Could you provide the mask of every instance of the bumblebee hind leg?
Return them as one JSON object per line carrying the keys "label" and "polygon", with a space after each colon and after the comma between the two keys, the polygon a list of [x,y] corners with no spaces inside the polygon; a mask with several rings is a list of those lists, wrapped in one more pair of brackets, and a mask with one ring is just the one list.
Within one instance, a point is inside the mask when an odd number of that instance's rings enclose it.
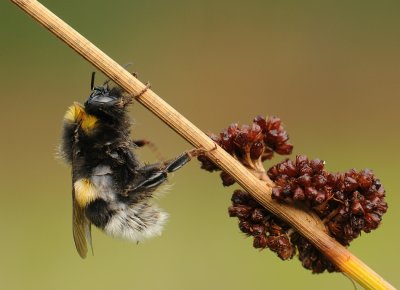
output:
{"label": "bumblebee hind leg", "polygon": [[[87,211],[86,213],[91,221],[105,231],[109,235],[126,239],[136,242],[161,234],[164,225],[167,219],[168,215],[149,200],[157,188],[167,180],[167,175],[183,167],[195,155],[193,150],[186,152],[171,160],[166,162],[152,164],[141,167],[137,170],[137,176],[128,187],[123,195],[128,197],[121,198],[113,207],[113,211],[104,210],[104,201],[93,205],[93,216]],[[116,206],[121,203],[125,206]]]}
{"label": "bumblebee hind leg", "polygon": [[187,152],[184,153],[173,160],[169,161],[166,165],[166,166],[164,170],[169,173],[174,172],[181,168],[191,160],[192,156]]}
{"label": "bumblebee hind leg", "polygon": [[181,168],[186,164],[194,157],[196,157],[200,155],[205,154],[205,150],[200,148],[200,149],[195,148],[195,149],[190,150],[182,154],[176,158],[167,162],[166,165],[165,170],[169,173],[174,172]]}
{"label": "bumblebee hind leg", "polygon": [[153,190],[160,185],[166,181],[168,173],[174,172],[181,168],[190,161],[192,156],[189,152],[185,152],[176,158],[166,162],[147,165],[142,167],[138,171],[142,177],[142,181],[136,184],[131,185],[128,189],[129,193],[133,193]]}

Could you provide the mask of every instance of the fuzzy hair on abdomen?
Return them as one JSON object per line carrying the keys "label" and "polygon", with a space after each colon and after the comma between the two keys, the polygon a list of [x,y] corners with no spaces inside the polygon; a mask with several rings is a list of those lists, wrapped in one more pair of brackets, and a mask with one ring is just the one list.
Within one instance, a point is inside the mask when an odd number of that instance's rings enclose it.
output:
{"label": "fuzzy hair on abdomen", "polygon": [[115,187],[113,183],[111,167],[105,166],[97,166],[91,179],[98,193],[98,197],[104,201],[104,205],[108,214],[106,219],[106,223],[101,225],[101,227],[105,233],[111,236],[126,239],[134,242],[138,242],[151,237],[160,235],[168,217],[168,214],[160,209],[157,205],[153,204],[147,199],[131,204],[122,201],[119,197],[119,193],[115,192]]}
{"label": "fuzzy hair on abdomen", "polygon": [[117,210],[112,216],[107,224],[104,228],[104,230],[108,235],[129,240],[134,242],[138,242],[154,236],[161,235],[164,225],[168,217],[168,214],[162,211],[157,205],[146,202],[140,202],[129,206],[124,209]]}

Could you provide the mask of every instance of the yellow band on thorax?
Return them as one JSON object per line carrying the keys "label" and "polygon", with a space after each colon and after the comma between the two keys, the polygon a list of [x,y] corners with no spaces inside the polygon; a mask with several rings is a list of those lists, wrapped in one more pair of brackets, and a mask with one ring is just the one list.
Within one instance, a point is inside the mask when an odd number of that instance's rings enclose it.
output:
{"label": "yellow band on thorax", "polygon": [[92,115],[86,113],[83,106],[76,102],[71,106],[70,106],[65,114],[64,118],[67,122],[76,123],[80,123],[81,127],[86,133],[90,133],[96,126],[98,122],[98,118]]}

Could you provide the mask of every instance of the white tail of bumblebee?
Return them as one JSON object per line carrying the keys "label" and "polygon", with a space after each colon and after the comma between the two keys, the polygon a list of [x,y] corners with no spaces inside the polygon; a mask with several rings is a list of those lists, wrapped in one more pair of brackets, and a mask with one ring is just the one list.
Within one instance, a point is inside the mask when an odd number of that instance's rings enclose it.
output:
{"label": "white tail of bumblebee", "polygon": [[139,242],[152,237],[161,235],[163,227],[167,220],[168,214],[160,209],[157,205],[146,202],[141,202],[131,205],[127,205],[125,209],[120,209],[114,213],[103,230],[109,235],[120,238],[129,240],[133,242]]}

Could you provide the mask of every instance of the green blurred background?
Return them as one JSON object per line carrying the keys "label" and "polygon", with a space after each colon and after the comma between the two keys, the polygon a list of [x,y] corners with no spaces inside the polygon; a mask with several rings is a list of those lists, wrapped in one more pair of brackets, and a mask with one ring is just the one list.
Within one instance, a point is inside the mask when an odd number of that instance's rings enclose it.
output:
{"label": "green blurred background", "polygon": [[[47,7],[121,64],[134,62],[129,69],[140,73],[139,78],[152,83],[152,89],[203,130],[217,132],[231,122],[249,123],[256,114],[276,115],[282,118],[295,146],[294,154],[303,153],[326,160],[328,171],[342,171],[352,168],[372,168],[386,187],[389,209],[379,230],[353,241],[350,250],[395,286],[400,286],[399,259],[399,165],[400,85],[400,1],[240,1],[74,1],[42,1]],[[233,188],[222,188],[218,175],[200,171],[196,160],[172,176],[174,188],[159,202],[171,215],[163,235],[139,245],[113,239],[94,229],[95,256],[82,261],[75,251],[71,231],[71,182],[69,169],[54,158],[64,112],[73,101],[83,101],[88,96],[92,66],[8,1],[0,1],[1,75],[2,82],[0,128],[2,132],[0,158],[1,199],[0,212],[0,289],[354,289],[349,280],[340,274],[314,275],[302,268],[297,258],[284,263],[268,250],[260,252],[252,248],[252,240],[240,233],[236,221],[226,214]],[[130,112],[136,123],[132,136],[152,140],[167,158],[174,156],[191,146],[140,105],[135,104]],[[140,149],[141,160],[155,161],[154,153],[147,149]],[[105,79],[98,73],[98,83]]]}

